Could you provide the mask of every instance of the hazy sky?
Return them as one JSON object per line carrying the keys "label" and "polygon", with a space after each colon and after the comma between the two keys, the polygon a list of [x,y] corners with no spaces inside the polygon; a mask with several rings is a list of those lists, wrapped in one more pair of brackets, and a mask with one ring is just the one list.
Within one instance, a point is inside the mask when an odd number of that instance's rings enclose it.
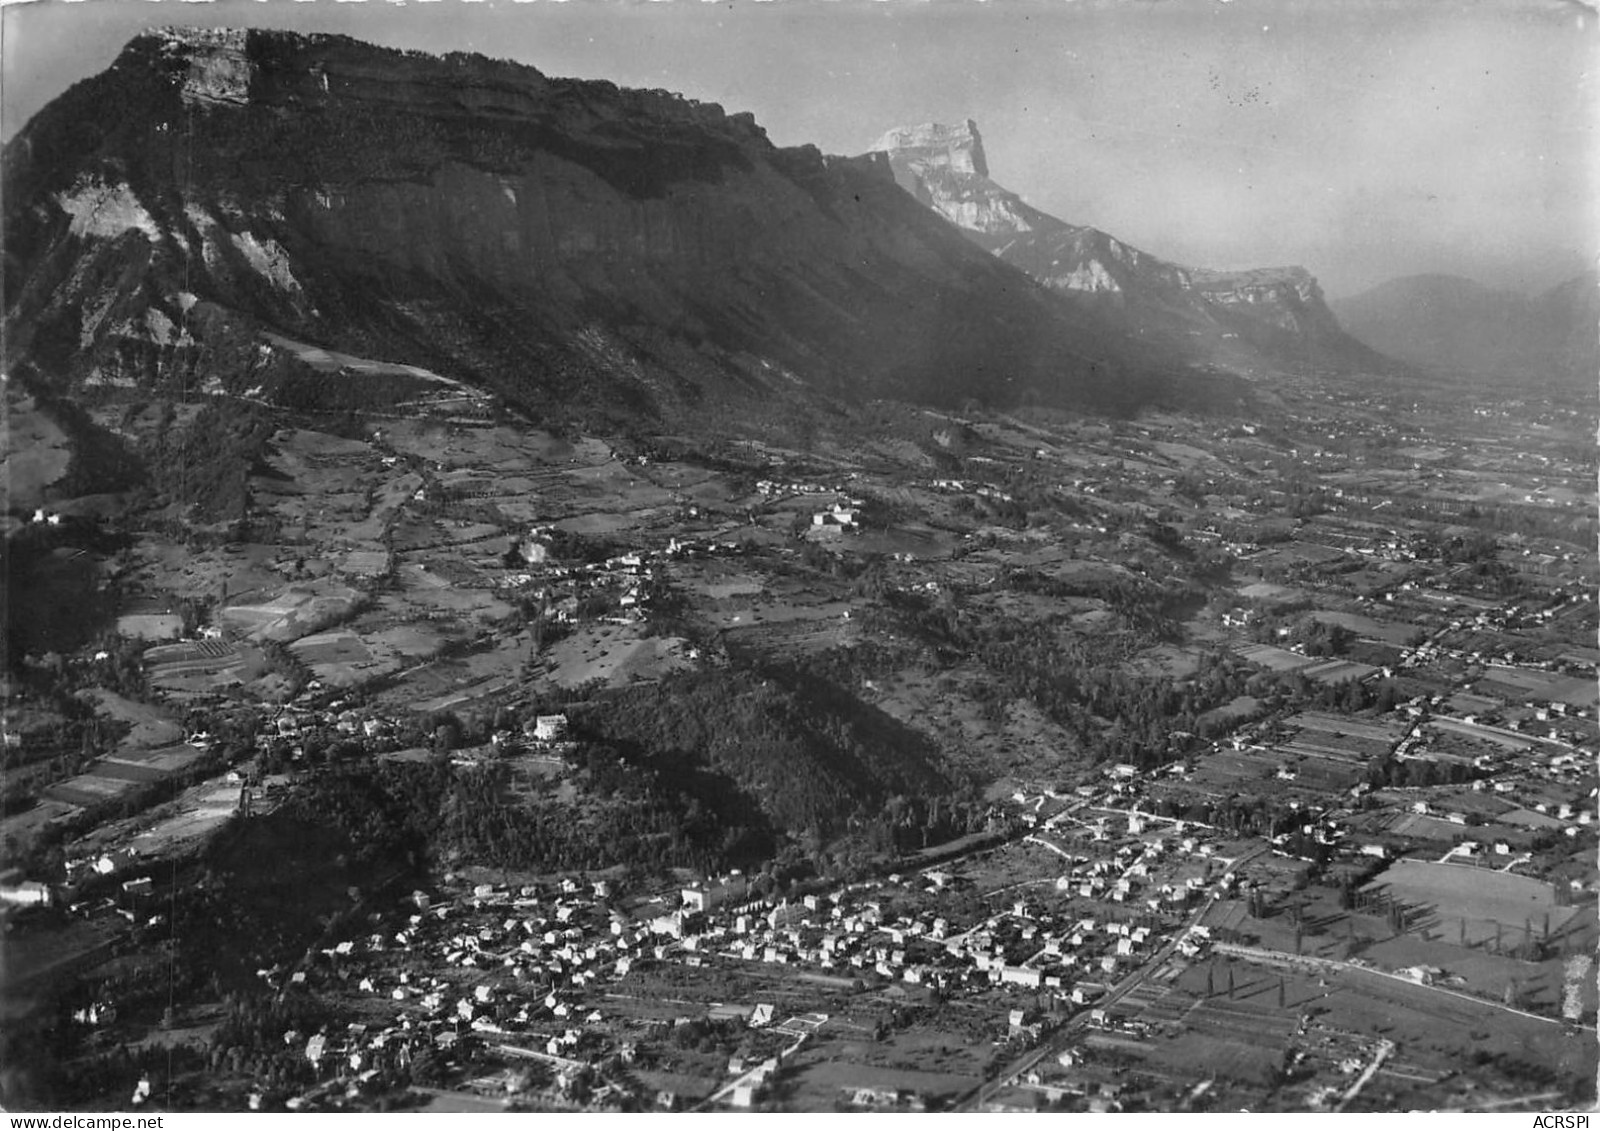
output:
{"label": "hazy sky", "polygon": [[1230,268],[1298,263],[1316,272],[1330,295],[1347,294],[1398,275],[1442,270],[1521,290],[1546,286],[1595,265],[1600,249],[1600,151],[1596,139],[1596,11],[1586,3],[1436,0],[986,0],[475,0],[210,0],[37,0],[3,9],[3,133],[8,139],[36,109],[75,80],[106,67],[128,37],[149,24],[242,24],[340,32],[394,46],[478,51],[531,64],[548,74],[608,79],[626,86],[664,87],[755,114],[777,144],[815,143],[827,152],[859,153],[896,125],[974,118],[985,140],[992,176],[1036,206],[1184,264]]}

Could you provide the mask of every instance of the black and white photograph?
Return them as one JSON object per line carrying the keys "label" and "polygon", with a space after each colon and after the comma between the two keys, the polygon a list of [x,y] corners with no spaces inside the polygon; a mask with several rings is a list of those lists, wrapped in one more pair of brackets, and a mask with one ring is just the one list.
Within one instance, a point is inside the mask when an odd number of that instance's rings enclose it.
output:
{"label": "black and white photograph", "polygon": [[197,1131],[218,1113],[656,1115],[1126,1113],[1218,1120],[1229,1113],[1501,1113],[1508,1129],[1586,1127],[1596,1105],[1600,932],[1600,443],[1600,8],[1575,0],[26,0],[0,6],[0,643],[0,1106],[13,1128]]}

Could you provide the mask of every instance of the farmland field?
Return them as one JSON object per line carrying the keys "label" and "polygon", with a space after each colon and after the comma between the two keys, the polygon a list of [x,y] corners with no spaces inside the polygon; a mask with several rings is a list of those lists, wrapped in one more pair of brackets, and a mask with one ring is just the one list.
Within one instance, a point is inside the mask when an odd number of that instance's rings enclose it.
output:
{"label": "farmland field", "polygon": [[1291,604],[1307,599],[1308,595],[1305,590],[1262,581],[1246,585],[1238,590],[1239,596],[1249,599],[1270,601]]}
{"label": "farmland field", "polygon": [[138,784],[160,781],[166,775],[158,769],[147,765],[106,760],[99,763],[89,772],[96,776]]}
{"label": "farmland field", "polygon": [[359,597],[357,590],[331,582],[317,582],[308,584],[289,586],[267,601],[235,604],[224,608],[220,614],[224,623],[235,626],[250,638],[291,641],[315,631],[319,627],[348,613]]}
{"label": "farmland field", "polygon": [[890,1041],[865,1044],[848,1044],[826,1038],[809,1042],[788,1062],[795,1079],[787,1107],[791,1110],[812,1111],[827,1110],[845,1097],[844,1093],[864,1086],[912,1091],[933,1104],[967,1091],[980,1082],[979,1068],[988,1050],[980,1052],[958,1035],[920,1031],[898,1035]]}
{"label": "farmland field", "polygon": [[203,756],[203,752],[187,744],[177,744],[161,748],[145,750],[122,748],[107,756],[106,761],[110,761],[145,767],[168,773],[187,767]]}
{"label": "farmland field", "polygon": [[1371,888],[1388,891],[1396,899],[1406,903],[1429,905],[1447,925],[1460,919],[1496,921],[1519,925],[1530,916],[1537,921],[1549,914],[1553,932],[1582,911],[1579,907],[1557,905],[1551,884],[1511,873],[1461,865],[1432,863],[1410,859],[1398,861],[1373,881]]}
{"label": "farmland field", "polygon": [[156,640],[176,638],[182,634],[182,618],[174,614],[126,614],[117,619],[117,630],[120,634],[141,639]]}
{"label": "farmland field", "polygon": [[103,689],[96,689],[83,693],[111,717],[129,724],[131,728],[125,742],[134,746],[157,746],[167,744],[183,737],[183,728],[171,719],[166,712],[149,704],[135,701]]}
{"label": "farmland field", "polygon": [[1341,660],[1331,660],[1311,664],[1302,670],[1307,678],[1320,682],[1332,684],[1364,679],[1376,673],[1378,669],[1370,664]]}
{"label": "farmland field", "polygon": [[1238,648],[1238,653],[1243,659],[1263,666],[1274,672],[1291,671],[1306,667],[1317,662],[1314,658],[1305,656],[1269,645],[1255,644]]}
{"label": "farmland field", "polygon": [[586,627],[559,641],[540,655],[538,661],[543,667],[543,679],[559,687],[572,688],[599,679],[618,685],[642,679],[653,679],[688,666],[685,654],[686,642],[678,637],[647,636],[641,627],[628,624]]}
{"label": "farmland field", "polygon": [[1500,685],[1513,696],[1519,698],[1527,697],[1564,703],[1570,706],[1591,707],[1600,699],[1600,689],[1594,679],[1521,669],[1489,666],[1480,684]]}
{"label": "farmland field", "polygon": [[1415,625],[1394,621],[1381,621],[1359,614],[1331,611],[1316,611],[1311,614],[1312,618],[1320,622],[1339,625],[1352,631],[1360,637],[1374,639],[1391,645],[1405,645],[1415,631]]}

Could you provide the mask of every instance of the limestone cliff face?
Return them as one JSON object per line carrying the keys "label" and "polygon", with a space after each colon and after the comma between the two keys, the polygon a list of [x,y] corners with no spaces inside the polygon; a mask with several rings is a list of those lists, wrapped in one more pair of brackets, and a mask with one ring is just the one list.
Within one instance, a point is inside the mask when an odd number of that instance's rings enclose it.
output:
{"label": "limestone cliff face", "polygon": [[1308,307],[1324,305],[1323,295],[1315,278],[1304,267],[1293,266],[1230,272],[1204,269],[1191,272],[1191,281],[1198,291],[1212,301],[1229,306],[1262,306],[1275,311],[1294,306]]}
{"label": "limestone cliff face", "polygon": [[985,255],[898,191],[885,159],[828,159],[813,148],[777,149],[751,117],[668,93],[546,77],[531,68],[459,54],[442,58],[370,47],[342,37],[259,31],[152,31],[132,41],[112,67],[48,105],[5,149],[6,361],[66,388],[92,384],[271,392],[302,359],[284,340],[424,370],[492,390],[531,409],[583,406],[624,416],[693,414],[712,404],[884,395],[936,401],[1035,397],[1060,403],[1134,403],[1152,390],[1142,356],[1122,339],[1068,316],[1022,273]]}
{"label": "limestone cliff face", "polygon": [[1041,222],[1048,224],[1052,219],[1035,212],[1014,195],[1001,190],[989,178],[988,167],[976,123],[969,119],[957,127],[932,123],[888,131],[872,150],[887,155],[898,184],[963,230],[991,235],[1028,232]]}
{"label": "limestone cliff face", "polygon": [[1020,267],[1053,289],[1098,294],[1120,294],[1145,288],[1184,289],[1189,285],[1183,270],[1092,228],[1072,225],[1030,206],[991,179],[977,124],[970,119],[957,127],[932,123],[888,131],[872,150],[886,156],[900,185],[996,255]]}
{"label": "limestone cliff face", "polygon": [[1018,238],[994,242],[993,252],[1055,290],[1140,297],[1175,296],[1191,288],[1190,271],[1144,252],[1094,228],[1063,225],[1055,231],[1044,227]]}
{"label": "limestone cliff face", "polygon": [[976,123],[969,119],[957,127],[931,123],[888,131],[876,144],[872,152],[885,155],[900,186],[964,231],[998,237],[1033,231],[1038,227],[1063,228],[1067,226],[1027,205],[1018,197],[990,181],[986,157]]}
{"label": "limestone cliff face", "polygon": [[1377,367],[1384,362],[1340,330],[1311,274],[1298,267],[1238,272],[1209,271],[1172,264],[1094,228],[1073,225],[1030,206],[991,179],[977,124],[969,120],[955,127],[934,123],[888,131],[873,149],[887,157],[898,183],[920,201],[963,230],[973,242],[1142,340],[1162,343],[1191,361],[1221,362],[1247,369],[1274,363],[1314,361],[1348,366]]}
{"label": "limestone cliff face", "polygon": [[1254,331],[1257,338],[1270,344],[1274,339],[1287,349],[1297,342],[1309,343],[1334,352],[1349,351],[1350,339],[1328,306],[1316,278],[1303,267],[1291,266],[1232,272],[1202,269],[1191,271],[1192,286],[1205,300],[1234,318],[1240,326]]}
{"label": "limestone cliff face", "polygon": [[925,174],[940,168],[956,176],[988,178],[989,171],[978,128],[974,120],[968,119],[958,125],[931,123],[889,130],[874,147],[874,151],[887,152],[909,163],[916,163]]}

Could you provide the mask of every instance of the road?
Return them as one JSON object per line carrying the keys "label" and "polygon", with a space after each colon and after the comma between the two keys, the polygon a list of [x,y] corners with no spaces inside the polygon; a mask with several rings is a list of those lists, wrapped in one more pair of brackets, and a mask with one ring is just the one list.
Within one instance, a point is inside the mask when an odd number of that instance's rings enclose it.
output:
{"label": "road", "polygon": [[[1109,1008],[1131,992],[1166,962],[1176,950],[1178,942],[1200,923],[1221,894],[1222,880],[1240,866],[1271,851],[1271,845],[1262,843],[1230,861],[1211,889],[1205,901],[1182,928],[1172,933],[1150,959],[1119,981],[1094,1006],[1095,1010]],[[1011,1085],[1047,1057],[1057,1054],[1087,1022],[1089,1011],[1083,1010],[1073,1016],[1038,1047],[1020,1056],[998,1074],[994,1080],[982,1084],[955,1106],[956,1111],[981,1111],[997,1092]]]}
{"label": "road", "polygon": [[1566,1101],[1570,1098],[1566,1092],[1555,1090],[1491,1102],[1469,1108],[1441,1109],[1441,1113],[1480,1112],[1519,1105],[1528,1105],[1552,1103],[1559,1101]]}
{"label": "road", "polygon": [[1216,826],[1187,818],[1174,817],[1131,808],[1125,809],[1106,806],[1087,806],[1090,810],[1120,817],[1138,817],[1146,821],[1155,821],[1170,825],[1182,825],[1185,829],[1198,828],[1216,832]]}
{"label": "road", "polygon": [[[1307,966],[1323,970],[1330,968],[1380,977],[1439,994],[1455,997],[1476,1005],[1494,1009],[1549,1024],[1562,1025],[1567,1023],[1564,1019],[1536,1014],[1487,998],[1476,996],[1433,984],[1422,983],[1410,978],[1373,967],[1336,959],[1305,955],[1296,955],[1260,948],[1218,943],[1214,948],[1214,952],[1270,964]],[[1579,1026],[1592,1032],[1593,1026]]]}
{"label": "road", "polygon": [[1526,744],[1536,743],[1572,751],[1578,749],[1575,745],[1563,739],[1557,739],[1525,732],[1521,732],[1477,722],[1469,722],[1464,718],[1442,714],[1431,716],[1429,721],[1456,724],[1450,729],[1465,728],[1469,731],[1475,731],[1498,735]]}
{"label": "road", "polygon": [[1377,1072],[1385,1060],[1395,1051],[1396,1045],[1391,1041],[1383,1040],[1371,1061],[1352,1085],[1343,1095],[1334,1110],[1341,1113],[1349,1103],[1358,1096],[1361,1091]]}
{"label": "road", "polygon": [[1058,854],[1070,863],[1075,862],[1076,858],[1055,844],[1038,836],[1026,835],[1021,840],[1026,843],[1030,843],[1044,847]]}

